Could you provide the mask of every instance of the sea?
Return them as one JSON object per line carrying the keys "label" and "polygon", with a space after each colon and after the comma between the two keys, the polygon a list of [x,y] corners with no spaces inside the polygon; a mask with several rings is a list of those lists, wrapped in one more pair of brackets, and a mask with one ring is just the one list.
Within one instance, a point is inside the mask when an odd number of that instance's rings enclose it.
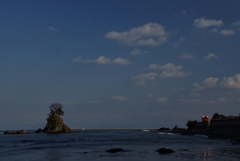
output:
{"label": "sea", "polygon": [[[161,161],[223,161],[240,161],[240,145],[235,145],[229,140],[220,140],[210,139],[205,136],[198,135],[194,136],[189,136],[171,133],[158,132],[154,130],[144,129],[81,129],[76,131],[73,133],[49,134],[44,133],[40,134],[35,133],[31,134],[16,134],[6,135],[1,132],[0,137],[0,161]],[[155,151],[161,148],[173,149],[174,153],[162,155]],[[110,153],[106,151],[114,148],[121,148],[125,151],[114,153]]]}

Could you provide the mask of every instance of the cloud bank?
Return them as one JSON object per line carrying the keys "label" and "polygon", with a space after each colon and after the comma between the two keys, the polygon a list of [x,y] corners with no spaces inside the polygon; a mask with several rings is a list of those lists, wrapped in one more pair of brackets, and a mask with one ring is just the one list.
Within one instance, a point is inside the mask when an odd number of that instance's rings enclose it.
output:
{"label": "cloud bank", "polygon": [[133,49],[130,53],[131,55],[136,56],[140,55],[144,55],[148,53],[147,51],[144,51],[140,49]]}
{"label": "cloud bank", "polygon": [[235,31],[233,30],[221,30],[220,33],[221,34],[225,36],[234,35],[235,33]]}
{"label": "cloud bank", "polygon": [[136,81],[136,84],[139,85],[145,85],[147,81],[152,81],[156,79],[158,75],[158,73],[154,72],[149,72],[151,73],[142,74],[135,76],[131,78],[132,80]]}
{"label": "cloud bank", "polygon": [[222,85],[225,87],[231,88],[240,89],[240,74],[238,74],[232,77],[225,77],[222,82]]}
{"label": "cloud bank", "polygon": [[163,26],[159,24],[155,23],[150,23],[131,29],[128,31],[120,32],[114,31],[108,32],[105,36],[106,38],[116,40],[125,43],[129,45],[136,45],[153,46],[157,46],[162,44],[168,41],[168,35]]}
{"label": "cloud bank", "polygon": [[206,19],[203,17],[204,18],[199,18],[195,19],[193,25],[197,28],[205,28],[213,26],[216,27],[223,25],[223,21],[221,20]]}
{"label": "cloud bank", "polygon": [[219,78],[210,77],[205,79],[205,80],[200,83],[194,83],[194,87],[193,89],[194,91],[199,90],[211,88],[216,87],[221,87],[235,89],[240,89],[240,73],[236,75],[231,77],[224,77],[222,81],[219,81]]}
{"label": "cloud bank", "polygon": [[218,56],[217,55],[213,53],[209,53],[208,55],[203,58],[207,60],[214,59],[218,58]]}
{"label": "cloud bank", "polygon": [[167,63],[169,64],[161,65],[163,66],[156,64],[150,64],[148,68],[148,69],[153,70],[160,70],[162,71],[160,75],[160,77],[182,77],[188,75],[188,73],[187,72],[183,72],[182,69],[183,67],[182,66],[178,66],[172,63]]}
{"label": "cloud bank", "polygon": [[120,58],[116,58],[112,60],[109,58],[104,57],[106,56],[101,56],[96,59],[92,60],[85,59],[87,60],[81,58],[81,57],[74,58],[72,61],[74,62],[87,63],[101,64],[104,65],[108,64],[112,64],[127,65],[132,63],[128,60],[123,58],[118,57]]}
{"label": "cloud bank", "polygon": [[[148,68],[149,70],[153,70],[155,72],[150,72],[145,74],[141,74],[133,77],[130,79],[133,80],[136,82],[136,85],[145,85],[147,81],[148,82],[156,80],[156,78],[161,77],[183,77],[188,75],[190,73],[184,72],[182,70],[183,66],[178,66],[172,63],[167,63],[169,64],[161,65],[163,66],[156,64],[150,64]],[[161,71],[161,73],[156,72],[158,71]]]}
{"label": "cloud bank", "polygon": [[121,96],[117,95],[118,96],[112,96],[112,100],[123,101],[126,99],[125,96]]}

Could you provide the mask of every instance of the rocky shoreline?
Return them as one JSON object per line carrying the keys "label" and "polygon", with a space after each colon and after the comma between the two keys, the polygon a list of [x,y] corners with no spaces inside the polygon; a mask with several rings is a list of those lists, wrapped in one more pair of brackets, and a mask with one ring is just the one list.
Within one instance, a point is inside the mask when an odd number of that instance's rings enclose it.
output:
{"label": "rocky shoreline", "polygon": [[4,134],[32,134],[39,133],[37,134],[46,133],[71,133],[75,131],[71,129],[64,131],[44,131],[43,129],[39,128],[39,129],[35,131],[35,132],[31,130],[31,132],[28,131],[24,129],[20,130],[7,130],[2,133]]}
{"label": "rocky shoreline", "polygon": [[190,130],[186,129],[176,130],[172,129],[166,130],[161,130],[161,128],[156,130],[159,132],[168,133],[176,133],[182,135],[194,136],[196,135],[205,136],[210,139],[223,139],[231,141],[234,144],[240,144],[240,132],[238,130],[232,131],[227,131],[215,130],[215,131],[210,129],[202,130]]}

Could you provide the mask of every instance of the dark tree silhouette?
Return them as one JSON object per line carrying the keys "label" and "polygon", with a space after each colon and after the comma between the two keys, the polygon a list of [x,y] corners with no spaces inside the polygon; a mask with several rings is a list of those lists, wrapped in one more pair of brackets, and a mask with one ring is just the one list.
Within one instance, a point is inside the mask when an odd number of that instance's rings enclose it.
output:
{"label": "dark tree silhouette", "polygon": [[64,111],[62,110],[63,108],[62,104],[58,103],[53,103],[55,104],[51,104],[49,108],[51,112],[50,112],[49,116],[53,116],[54,114],[58,114],[59,116],[63,116],[64,115]]}
{"label": "dark tree silhouette", "polygon": [[214,113],[213,117],[212,118],[212,119],[216,119],[220,117],[222,115],[217,114],[219,113]]}
{"label": "dark tree silhouette", "polygon": [[187,124],[186,125],[188,126],[188,130],[191,130],[192,129],[197,125],[198,121],[197,120],[193,120],[192,122],[192,120],[188,120]]}
{"label": "dark tree silhouette", "polygon": [[43,131],[47,133],[60,133],[73,132],[73,130],[71,130],[65,123],[64,125],[63,119],[59,116],[63,116],[64,114],[63,107],[62,105],[58,103],[53,103],[55,104],[50,105],[49,110],[50,108],[50,113],[48,114],[47,123]]}

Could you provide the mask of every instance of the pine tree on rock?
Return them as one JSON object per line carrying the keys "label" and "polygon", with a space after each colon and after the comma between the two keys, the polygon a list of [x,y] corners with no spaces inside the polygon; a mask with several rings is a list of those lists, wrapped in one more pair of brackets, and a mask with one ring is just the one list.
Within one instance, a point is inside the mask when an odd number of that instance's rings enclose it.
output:
{"label": "pine tree on rock", "polygon": [[64,115],[63,107],[62,105],[58,103],[55,103],[53,104],[49,107],[50,111],[49,115],[48,113],[47,123],[44,129],[44,132],[49,133],[64,133],[73,132],[65,123],[64,125],[63,119],[60,117]]}

